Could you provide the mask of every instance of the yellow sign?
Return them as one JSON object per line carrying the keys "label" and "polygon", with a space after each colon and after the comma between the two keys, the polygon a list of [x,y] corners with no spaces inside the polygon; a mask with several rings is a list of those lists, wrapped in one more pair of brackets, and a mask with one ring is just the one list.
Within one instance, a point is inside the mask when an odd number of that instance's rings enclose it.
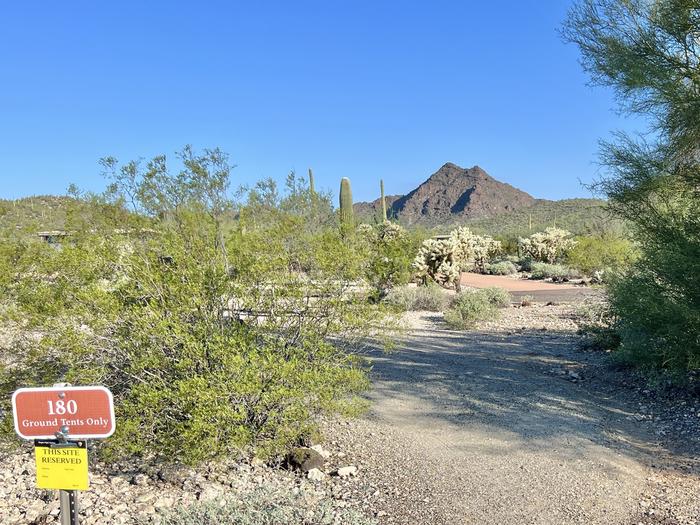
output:
{"label": "yellow sign", "polygon": [[35,441],[35,451],[37,487],[43,489],[76,490],[85,490],[89,489],[88,476],[88,459],[85,441],[75,443],[76,446],[57,445],[55,441]]}

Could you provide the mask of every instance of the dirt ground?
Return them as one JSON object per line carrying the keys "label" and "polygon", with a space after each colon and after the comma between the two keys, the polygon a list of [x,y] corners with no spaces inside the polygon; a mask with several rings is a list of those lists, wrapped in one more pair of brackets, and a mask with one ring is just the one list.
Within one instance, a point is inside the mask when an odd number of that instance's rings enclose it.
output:
{"label": "dirt ground", "polygon": [[381,523],[418,524],[548,524],[625,525],[640,524],[691,525],[700,523],[700,406],[696,400],[663,398],[630,379],[629,372],[612,369],[602,354],[579,351],[572,305],[507,309],[501,320],[494,320],[470,333],[446,330],[440,314],[425,312],[407,314],[410,330],[394,353],[373,352],[373,406],[366,419],[335,427],[331,435],[356,461],[362,471],[357,483],[377,492]]}

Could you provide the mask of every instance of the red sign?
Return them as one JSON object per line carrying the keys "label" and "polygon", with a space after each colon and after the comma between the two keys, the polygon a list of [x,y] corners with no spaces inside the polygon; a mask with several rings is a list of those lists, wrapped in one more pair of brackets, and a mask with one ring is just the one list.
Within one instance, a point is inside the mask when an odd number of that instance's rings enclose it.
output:
{"label": "red sign", "polygon": [[106,438],[113,434],[115,427],[115,420],[112,394],[107,388],[100,386],[22,388],[13,393],[12,401],[15,431],[23,439],[55,439],[57,433],[64,432],[69,439]]}

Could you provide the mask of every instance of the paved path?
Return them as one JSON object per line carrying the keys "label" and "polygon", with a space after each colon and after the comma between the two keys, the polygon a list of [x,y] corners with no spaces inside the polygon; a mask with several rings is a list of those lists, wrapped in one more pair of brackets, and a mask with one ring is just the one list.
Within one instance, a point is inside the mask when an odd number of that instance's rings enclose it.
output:
{"label": "paved path", "polygon": [[[367,419],[359,425],[361,448],[368,457],[367,475],[376,486],[399,484],[402,490],[394,496],[388,523],[437,525],[442,524],[555,525],[576,524],[587,525],[700,523],[695,521],[661,521],[637,520],[640,501],[653,490],[651,465],[693,460],[680,451],[660,446],[652,430],[635,419],[636,402],[609,385],[609,378],[595,378],[606,371],[597,355],[576,351],[574,331],[542,331],[533,327],[511,331],[452,332],[442,328],[434,313],[418,315],[413,332],[394,353],[373,355],[373,408]],[[683,477],[691,510],[678,512],[700,516],[700,508],[692,492],[700,489],[700,477]],[[584,379],[576,382],[568,373],[569,369]]]}

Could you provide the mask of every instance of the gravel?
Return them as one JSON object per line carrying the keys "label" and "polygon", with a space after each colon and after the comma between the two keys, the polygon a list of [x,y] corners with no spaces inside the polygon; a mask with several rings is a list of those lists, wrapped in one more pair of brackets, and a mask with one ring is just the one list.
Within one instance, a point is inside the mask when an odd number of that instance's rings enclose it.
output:
{"label": "gravel", "polygon": [[575,304],[506,308],[499,320],[487,321],[471,332],[448,331],[439,314],[413,311],[404,318],[409,330],[393,353],[373,353],[373,406],[366,418],[343,425],[329,425],[328,435],[361,467],[362,476],[353,490],[364,491],[369,484],[376,488],[380,523],[421,524],[656,524],[694,525],[700,523],[700,466],[698,462],[700,421],[698,400],[657,394],[627,372],[611,369],[604,354],[579,351]]}
{"label": "gravel", "polygon": [[[109,469],[91,459],[91,489],[81,494],[81,521],[84,525],[153,523],[161,513],[178,505],[250,496],[257,489],[299,495],[310,506],[327,501],[339,514],[350,508],[383,524],[411,525],[474,524],[699,525],[700,517],[700,402],[684,393],[651,389],[640,378],[610,367],[604,354],[580,351],[574,304],[506,308],[499,319],[485,322],[470,332],[449,331],[437,312],[411,312],[404,319],[407,328],[394,352],[372,351],[373,371],[372,409],[365,417],[355,420],[328,419],[323,424],[325,441],[311,448],[316,463],[306,472],[273,468],[258,460],[207,465],[197,470],[140,464],[121,464]],[[31,446],[23,445],[18,451],[0,453],[0,522],[4,525],[58,523],[57,492],[35,489]]]}

